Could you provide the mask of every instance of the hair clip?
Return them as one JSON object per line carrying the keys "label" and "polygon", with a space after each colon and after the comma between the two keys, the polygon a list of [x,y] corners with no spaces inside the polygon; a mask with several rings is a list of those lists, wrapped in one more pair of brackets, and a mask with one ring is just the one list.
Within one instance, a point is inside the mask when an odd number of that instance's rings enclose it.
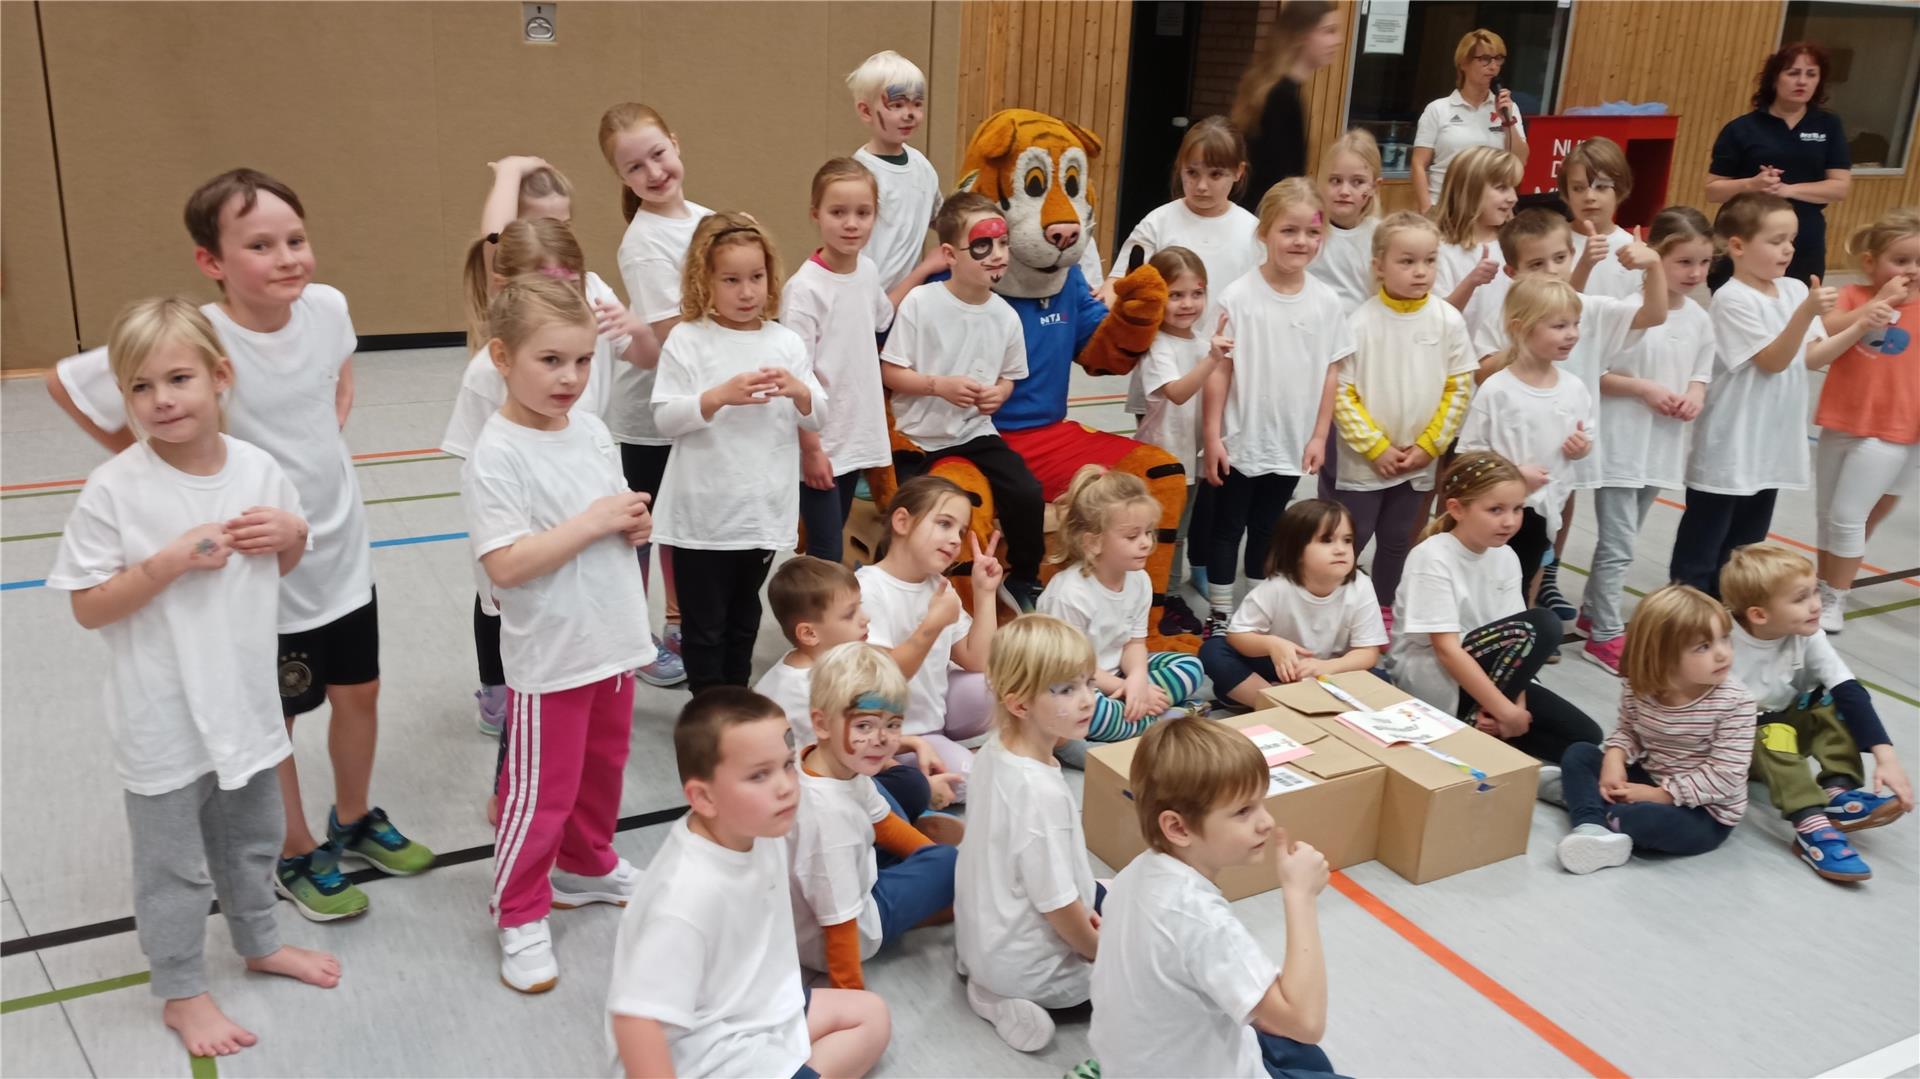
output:
{"label": "hair clip", "polygon": [[500,240],[500,235],[497,231],[486,235],[484,239],[486,243],[497,245]]}

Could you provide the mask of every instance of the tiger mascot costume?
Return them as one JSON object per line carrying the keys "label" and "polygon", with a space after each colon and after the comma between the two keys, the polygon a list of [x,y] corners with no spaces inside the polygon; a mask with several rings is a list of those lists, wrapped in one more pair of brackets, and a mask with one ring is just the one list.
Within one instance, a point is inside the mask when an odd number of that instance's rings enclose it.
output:
{"label": "tiger mascot costume", "polygon": [[[1009,228],[1010,266],[994,290],[1013,307],[1023,323],[1029,376],[1019,381],[994,418],[999,435],[1023,458],[1050,501],[1063,493],[1077,469],[1092,462],[1141,477],[1161,509],[1157,543],[1146,567],[1154,587],[1148,650],[1196,653],[1200,640],[1190,635],[1166,636],[1159,633],[1177,528],[1188,495],[1183,466],[1159,447],[1089,428],[1066,417],[1071,367],[1074,363],[1094,375],[1128,375],[1154,339],[1166,305],[1166,285],[1156,270],[1144,265],[1116,282],[1117,307],[1111,311],[1096,298],[1078,263],[1092,239],[1093,203],[1089,161],[1101,153],[1100,139],[1073,124],[1030,109],[1006,109],[989,116],[974,133],[963,155],[958,187],[990,198],[1004,213]],[[969,462],[948,457],[929,470],[957,483],[975,499],[971,528],[984,543],[993,531],[994,509],[986,480]],[[890,469],[873,494],[883,508],[892,494]]]}

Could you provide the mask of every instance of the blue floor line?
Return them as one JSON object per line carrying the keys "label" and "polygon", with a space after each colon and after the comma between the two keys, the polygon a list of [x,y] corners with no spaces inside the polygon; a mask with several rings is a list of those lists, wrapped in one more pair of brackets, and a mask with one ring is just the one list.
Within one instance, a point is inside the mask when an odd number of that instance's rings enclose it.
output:
{"label": "blue floor line", "polygon": [[[374,549],[460,540],[467,539],[468,532],[456,532],[403,537],[374,541],[369,546]],[[39,588],[45,585],[45,578],[39,579],[26,579],[0,583],[0,592],[6,591]]]}

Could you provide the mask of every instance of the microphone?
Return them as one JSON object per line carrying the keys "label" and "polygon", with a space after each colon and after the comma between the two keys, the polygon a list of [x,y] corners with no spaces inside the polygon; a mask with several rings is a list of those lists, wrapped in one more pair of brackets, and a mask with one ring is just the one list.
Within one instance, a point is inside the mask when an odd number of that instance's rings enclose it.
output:
{"label": "microphone", "polygon": [[[1500,80],[1497,77],[1490,81],[1490,89],[1497,103],[1498,96],[1505,88]],[[1511,123],[1516,117],[1509,115],[1502,118]],[[1513,111],[1518,111],[1516,107]]]}

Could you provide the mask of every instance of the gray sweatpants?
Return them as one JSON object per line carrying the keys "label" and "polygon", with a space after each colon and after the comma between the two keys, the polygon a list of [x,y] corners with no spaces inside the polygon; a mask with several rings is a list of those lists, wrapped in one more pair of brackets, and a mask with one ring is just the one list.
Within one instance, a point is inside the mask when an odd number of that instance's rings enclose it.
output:
{"label": "gray sweatpants", "polygon": [[1599,642],[1615,639],[1624,633],[1623,597],[1626,578],[1634,557],[1635,539],[1660,491],[1657,487],[1647,486],[1639,488],[1604,487],[1593,491],[1593,503],[1597,519],[1597,537],[1590,577],[1585,590],[1583,605],[1591,621],[1591,640]]}
{"label": "gray sweatpants", "polygon": [[135,909],[139,942],[150,962],[152,993],[167,1000],[193,997],[206,991],[203,950],[210,900],[217,893],[235,950],[247,959],[269,955],[280,947],[274,912],[276,901],[271,882],[284,834],[284,815],[275,768],[266,768],[237,790],[221,790],[214,775],[205,774],[185,787],[155,796],[124,794],[132,841]]}

